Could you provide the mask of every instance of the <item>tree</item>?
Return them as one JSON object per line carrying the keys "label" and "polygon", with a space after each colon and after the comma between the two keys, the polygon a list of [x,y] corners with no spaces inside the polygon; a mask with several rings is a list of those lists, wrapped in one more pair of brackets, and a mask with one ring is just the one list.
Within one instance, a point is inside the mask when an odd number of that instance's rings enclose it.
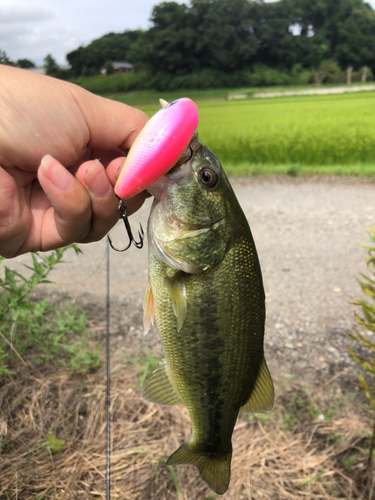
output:
{"label": "tree", "polygon": [[82,46],[66,55],[67,59],[72,68],[72,71],[75,76],[79,76],[83,74],[89,75],[97,74],[104,66],[107,61],[111,61],[132,62],[133,64],[138,61],[128,59],[128,54],[133,44],[135,44],[143,32],[139,30],[131,31],[128,30],[123,33],[110,33],[100,38],[93,41],[85,47]]}
{"label": "tree", "polygon": [[257,39],[254,30],[254,21],[252,17],[251,3],[247,0],[217,0],[210,2],[199,0],[193,0],[190,11],[192,21],[196,31],[194,45],[202,67],[211,67],[218,70],[229,72],[249,67],[258,49]]}
{"label": "tree", "polygon": [[47,75],[52,76],[57,76],[58,73],[60,69],[57,63],[50,53],[44,59],[44,67]]}
{"label": "tree", "polygon": [[160,72],[182,75],[191,73],[203,69],[210,68],[224,72],[230,72],[249,67],[257,50],[257,41],[254,33],[250,7],[252,3],[260,3],[247,0],[193,0],[189,9],[186,5],[173,2],[164,2],[154,7],[151,18],[152,26],[149,31],[145,34],[143,50],[137,51],[142,58],[142,62],[149,68],[152,74]]}
{"label": "tree", "polygon": [[335,56],[342,68],[348,69],[348,84],[350,81],[349,76],[352,70],[357,70],[364,66],[368,66],[374,70],[375,68],[375,54],[374,50],[375,44],[375,13],[368,4],[364,4],[353,7],[350,17],[338,23],[338,41],[335,50]]}
{"label": "tree", "polygon": [[114,73],[114,69],[112,63],[109,61],[108,61],[105,63],[105,67],[106,75],[112,75]]}
{"label": "tree", "polygon": [[19,68],[27,69],[31,68],[35,68],[35,64],[31,61],[28,59],[21,59],[17,60],[17,63],[16,63]]}
{"label": "tree", "polygon": [[14,64],[8,57],[5,51],[2,51],[0,48],[0,64],[8,65],[11,66],[15,66],[15,62]]}
{"label": "tree", "polygon": [[146,70],[149,77],[169,82],[171,76],[176,77],[195,74],[226,75],[245,75],[245,70],[259,68],[259,64],[272,68],[276,71],[290,73],[297,67],[314,72],[320,77],[324,77],[322,68],[329,61],[337,62],[343,70],[352,67],[354,71],[366,65],[375,73],[375,11],[362,0],[281,0],[270,2],[263,0],[192,0],[189,6],[171,1],[164,1],[153,8],[151,16],[151,28],[146,31],[126,31],[122,33],[110,33],[92,42],[85,47],[80,47],[66,55],[74,76],[97,74],[107,61],[126,61]]}
{"label": "tree", "polygon": [[195,42],[197,35],[197,28],[194,24],[193,19],[188,9],[184,4],[180,5],[175,2],[164,2],[154,7],[152,12],[151,21],[153,25],[146,34],[143,41],[145,42],[144,48],[138,52],[142,57],[142,62],[150,69],[153,74],[160,72],[179,74],[185,74],[199,69],[199,60],[196,55],[195,50]]}

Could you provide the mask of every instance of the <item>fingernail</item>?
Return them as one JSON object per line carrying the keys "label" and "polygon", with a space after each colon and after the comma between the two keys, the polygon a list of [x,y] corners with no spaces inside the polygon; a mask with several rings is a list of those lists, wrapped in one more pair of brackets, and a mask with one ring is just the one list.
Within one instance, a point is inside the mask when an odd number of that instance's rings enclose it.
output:
{"label": "fingernail", "polygon": [[74,183],[74,179],[72,175],[58,162],[53,157],[49,155],[45,155],[41,162],[41,167],[45,176],[59,189],[63,191],[68,191],[72,189]]}
{"label": "fingernail", "polygon": [[87,186],[93,195],[98,198],[104,198],[109,196],[111,189],[111,185],[103,169],[103,168],[98,160],[94,160],[87,170],[85,176],[85,181]]}

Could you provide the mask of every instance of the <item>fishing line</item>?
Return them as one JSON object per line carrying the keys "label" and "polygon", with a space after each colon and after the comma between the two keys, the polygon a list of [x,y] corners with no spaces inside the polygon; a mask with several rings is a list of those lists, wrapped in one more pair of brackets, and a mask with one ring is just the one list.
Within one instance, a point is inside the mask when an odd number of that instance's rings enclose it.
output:
{"label": "fishing line", "polygon": [[57,282],[56,283],[57,285],[62,286],[69,286],[79,284],[84,282],[88,280],[94,276],[100,269],[103,263],[106,256],[107,248],[107,246],[104,251],[100,262],[96,268],[92,273],[93,274],[89,275],[82,279],[78,281],[65,283]]}
{"label": "fishing line", "polygon": [[132,243],[139,249],[143,247],[143,240],[144,236],[142,226],[139,233],[140,241],[136,242],[133,237],[131,228],[126,213],[126,206],[124,206],[122,201],[120,198],[118,210],[123,221],[129,237],[129,244],[124,250],[118,250],[112,245],[110,237],[107,235],[106,290],[106,500],[110,500],[110,460],[111,454],[110,445],[111,441],[110,400],[110,319],[110,254],[111,248],[117,251],[126,251]]}
{"label": "fishing line", "polygon": [[106,500],[110,500],[110,436],[111,438],[110,431],[111,431],[110,424],[110,249],[109,242],[107,239],[106,285]]}

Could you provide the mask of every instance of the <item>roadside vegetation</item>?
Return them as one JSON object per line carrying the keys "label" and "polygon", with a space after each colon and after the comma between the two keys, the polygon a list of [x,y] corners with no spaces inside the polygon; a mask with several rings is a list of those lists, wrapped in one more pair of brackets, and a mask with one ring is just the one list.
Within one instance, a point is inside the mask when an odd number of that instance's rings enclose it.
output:
{"label": "roadside vegetation", "polygon": [[[43,256],[34,254],[25,273],[11,271],[4,261],[1,265],[0,300],[1,348],[0,371],[0,497],[8,500],[81,499],[105,498],[106,444],[105,429],[106,399],[105,368],[100,362],[100,353],[85,326],[85,313],[80,310],[70,311],[62,304],[57,307],[48,306],[48,300],[32,299],[29,292],[48,280],[48,273],[67,256],[67,248]],[[346,388],[345,397],[329,390],[337,373],[319,389],[311,389],[286,372],[284,381],[279,380],[275,406],[271,414],[240,415],[233,436],[234,448],[231,485],[224,497],[229,500],[254,499],[296,500],[302,498],[330,500],[339,498],[373,500],[374,476],[371,462],[374,446],[373,413],[354,385]],[[149,404],[140,398],[140,388],[159,360],[150,349],[142,351],[128,344],[113,351],[111,378],[111,415],[112,425],[111,484],[113,497],[125,500],[154,499],[188,500],[192,498],[211,500],[217,498],[199,478],[193,466],[165,467],[166,458],[190,435],[189,415],[182,406],[167,408]],[[354,305],[362,307],[363,318],[357,317],[360,328],[374,332],[374,289],[372,276],[362,277],[360,285],[367,295],[368,301],[357,300]],[[363,347],[374,351],[374,343],[358,331],[351,338],[362,345],[360,353],[352,343],[352,358],[374,377],[373,362],[365,359]],[[359,381],[373,408],[373,381],[367,382],[361,374]],[[370,249],[369,267],[373,270],[374,248]]]}
{"label": "roadside vegetation", "polygon": [[55,267],[64,261],[64,256],[68,250],[73,250],[77,253],[81,252],[76,244],[71,246],[56,250],[48,254],[31,253],[31,265],[25,267],[25,272],[21,273],[11,269],[0,260],[1,270],[4,276],[0,278],[0,382],[7,375],[18,375],[17,370],[23,371],[28,365],[24,356],[36,366],[52,363],[56,363],[66,368],[69,374],[84,374],[100,365],[99,348],[90,340],[90,336],[86,326],[86,314],[78,307],[60,307],[49,303],[48,299],[38,300],[32,297],[32,293],[39,284],[50,283],[48,276]]}

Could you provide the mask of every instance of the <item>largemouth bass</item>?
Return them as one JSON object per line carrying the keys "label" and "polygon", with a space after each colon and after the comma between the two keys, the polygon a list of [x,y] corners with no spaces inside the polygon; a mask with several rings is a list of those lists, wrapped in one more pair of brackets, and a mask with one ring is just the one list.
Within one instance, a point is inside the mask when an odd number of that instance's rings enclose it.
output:
{"label": "largemouth bass", "polygon": [[166,357],[143,386],[142,395],[148,401],[163,405],[184,404],[188,409],[192,426],[191,438],[168,458],[167,464],[193,464],[211,489],[221,495],[229,487],[232,450],[231,438],[239,411],[254,412],[268,411],[272,408],[274,396],[272,381],[264,358],[263,345],[265,314],[265,298],[259,261],[249,225],[230,184],[218,160],[210,150],[199,142],[195,134],[185,156],[171,170],[148,189],[155,198],[148,223],[149,253],[149,282],[145,297],[145,328],[149,327],[154,314]]}

